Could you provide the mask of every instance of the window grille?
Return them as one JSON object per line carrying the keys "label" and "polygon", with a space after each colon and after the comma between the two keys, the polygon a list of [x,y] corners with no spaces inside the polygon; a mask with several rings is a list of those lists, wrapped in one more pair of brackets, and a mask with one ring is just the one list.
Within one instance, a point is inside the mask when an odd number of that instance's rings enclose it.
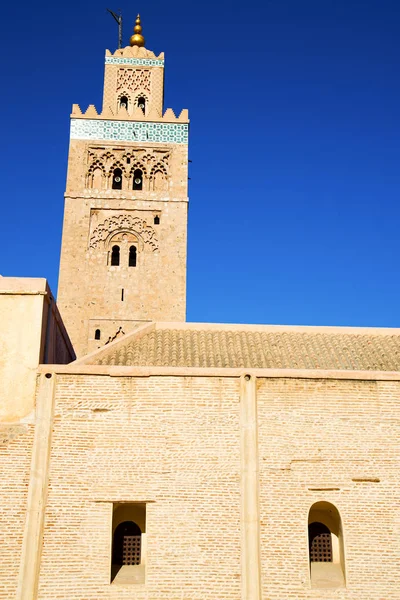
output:
{"label": "window grille", "polygon": [[310,550],[310,562],[332,562],[332,548],[331,533],[320,533],[313,538]]}
{"label": "window grille", "polygon": [[141,536],[128,536],[124,535],[123,541],[122,564],[124,565],[139,565],[141,561]]}

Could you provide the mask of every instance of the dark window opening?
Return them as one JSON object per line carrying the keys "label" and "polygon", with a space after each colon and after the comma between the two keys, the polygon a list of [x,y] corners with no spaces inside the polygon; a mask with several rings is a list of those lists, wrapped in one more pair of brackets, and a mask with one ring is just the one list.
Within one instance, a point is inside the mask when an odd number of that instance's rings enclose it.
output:
{"label": "dark window opening", "polygon": [[127,157],[126,162],[128,164],[132,163],[131,162],[131,161],[130,157]]}
{"label": "dark window opening", "polygon": [[310,562],[332,562],[332,542],[331,533],[328,527],[319,522],[314,522],[309,525],[309,554]]}
{"label": "dark window opening", "polygon": [[118,168],[113,171],[112,188],[113,189],[121,190],[122,188],[122,173],[121,169]]}
{"label": "dark window opening", "polygon": [[125,503],[116,503],[113,507],[112,531],[111,570],[111,582],[127,584],[141,584],[145,583],[146,546],[146,504],[138,503],[133,504]]}
{"label": "dark window opening", "polygon": [[136,267],[137,261],[137,249],[135,246],[131,246],[129,250],[129,267]]}
{"label": "dark window opening", "polygon": [[120,249],[118,245],[116,245],[112,247],[111,258],[111,266],[119,266],[120,262]]}
{"label": "dark window opening", "polygon": [[121,294],[121,301],[124,301],[124,290],[122,287]]}
{"label": "dark window opening", "polygon": [[113,541],[112,564],[117,566],[130,565],[140,565],[141,561],[141,537],[142,533],[140,528],[134,521],[126,521],[119,524],[116,528],[114,534]]}
{"label": "dark window opening", "polygon": [[141,169],[137,169],[134,171],[133,180],[133,190],[142,190],[143,188],[143,173]]}
{"label": "dark window opening", "polygon": [[122,96],[120,99],[120,108],[123,108],[128,109],[128,98],[126,96]]}
{"label": "dark window opening", "polygon": [[146,99],[143,97],[139,97],[137,101],[138,108],[139,107],[142,111],[144,115],[145,114],[146,104]]}
{"label": "dark window opening", "polygon": [[154,223],[155,225],[159,225],[160,223],[160,218],[158,215],[154,217]]}
{"label": "dark window opening", "polygon": [[101,336],[101,332],[100,329],[96,329],[95,334],[95,340],[100,340]]}

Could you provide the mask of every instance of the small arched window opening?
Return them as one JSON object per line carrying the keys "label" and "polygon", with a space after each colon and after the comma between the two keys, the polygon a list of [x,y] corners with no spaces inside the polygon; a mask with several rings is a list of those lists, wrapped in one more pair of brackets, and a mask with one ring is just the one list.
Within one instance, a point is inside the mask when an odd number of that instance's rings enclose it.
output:
{"label": "small arched window opening", "polygon": [[101,332],[100,329],[96,329],[95,332],[95,340],[100,340],[101,336]]}
{"label": "small arched window opening", "polygon": [[137,261],[137,249],[135,246],[131,246],[129,250],[129,267],[136,267]]}
{"label": "small arched window opening", "polygon": [[113,171],[112,188],[112,189],[121,190],[122,188],[122,170],[118,168]]}
{"label": "small arched window opening", "polygon": [[134,171],[133,180],[133,190],[142,190],[143,188],[143,173],[141,169],[137,169]]}
{"label": "small arched window opening", "polygon": [[137,102],[137,106],[142,110],[143,114],[145,114],[146,106],[146,99],[142,96],[138,98]]}
{"label": "small arched window opening", "polygon": [[125,108],[127,111],[128,109],[129,101],[127,96],[122,96],[119,101],[119,108]]}
{"label": "small arched window opening", "polygon": [[343,535],[341,519],[338,511],[335,506],[327,502],[317,502],[310,508],[308,523],[308,551],[311,585],[314,588],[332,588],[345,586],[345,569]]}
{"label": "small arched window opening", "polygon": [[120,262],[120,248],[118,245],[114,245],[112,248],[111,255],[111,266],[119,266]]}
{"label": "small arched window opening", "polygon": [[141,541],[142,533],[140,528],[134,521],[124,521],[116,527],[113,538],[112,565],[116,566],[131,565],[141,565]]}
{"label": "small arched window opening", "polygon": [[160,223],[160,218],[157,214],[154,218],[154,223],[155,225],[159,225]]}

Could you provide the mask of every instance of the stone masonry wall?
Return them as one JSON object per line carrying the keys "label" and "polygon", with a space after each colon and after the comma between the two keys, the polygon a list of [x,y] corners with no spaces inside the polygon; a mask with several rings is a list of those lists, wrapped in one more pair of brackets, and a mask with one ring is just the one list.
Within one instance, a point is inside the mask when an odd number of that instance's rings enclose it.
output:
{"label": "stone masonry wall", "polygon": [[[399,422],[395,417],[399,409],[400,384],[396,382],[274,379],[265,379],[258,382],[259,453],[260,475],[261,545],[263,598],[277,600],[313,598],[323,599],[386,600],[399,598],[400,533],[399,522]],[[334,504],[340,511],[344,532],[347,589],[309,589],[307,521],[310,507],[321,499]]]}
{"label": "stone masonry wall", "polygon": [[[250,501],[242,482],[250,463],[241,466],[243,428],[248,428],[247,442],[251,444],[254,423],[243,421],[239,377],[205,377],[171,376],[127,377],[103,375],[77,375],[57,374],[55,406],[39,593],[38,600],[204,600],[249,600],[241,587],[243,566],[249,575],[256,573],[251,563],[242,563],[256,530],[244,530],[243,502]],[[258,438],[261,584],[263,600],[315,599],[322,600],[398,600],[400,546],[398,502],[399,442],[399,406],[400,382],[329,379],[295,379],[282,377],[257,379]],[[309,508],[318,501],[328,501],[338,508],[343,523],[346,572],[346,587],[337,589],[311,589],[309,579],[307,521]],[[145,584],[110,584],[112,503],[147,502],[147,551]],[[24,518],[6,521],[23,497],[28,463],[20,444],[3,464],[4,478],[11,477],[10,498],[3,498],[3,522],[17,535],[12,552],[1,565],[9,588],[0,588],[0,598],[6,598],[16,577]],[[15,474],[7,472],[13,464],[26,465]]]}
{"label": "stone masonry wall", "polygon": [[[131,599],[139,600],[186,599],[235,600],[240,597],[240,502],[239,379],[160,377],[130,378],[58,375],[55,420],[50,466],[50,478],[39,592],[39,600],[66,599],[70,600]],[[110,585],[111,502],[147,502],[147,559],[145,584]]]}
{"label": "stone masonry wall", "polygon": [[[98,320],[107,331],[107,338],[103,335],[102,342],[116,334],[121,325],[126,334],[139,322],[155,320],[166,321],[184,321],[186,312],[186,248],[187,226],[187,145],[159,145],[155,147],[150,144],[125,144],[101,144],[101,152],[95,144],[79,140],[71,140],[70,150],[60,266],[58,305],[78,358],[94,348],[93,340]],[[102,181],[107,189],[85,188],[88,169],[88,153],[98,152],[100,156],[104,150],[116,153],[139,151],[143,154],[148,153],[150,165],[154,156],[168,156],[168,180],[164,191],[149,190],[150,181],[145,177],[144,190],[134,191],[124,174],[122,190],[113,190],[109,181]],[[110,254],[114,235],[120,235],[121,254],[120,267],[110,267]],[[133,244],[138,248],[137,267],[128,267],[129,247]],[[105,321],[121,321],[111,332]],[[156,216],[160,219],[159,224],[153,224]]]}
{"label": "stone masonry wall", "polygon": [[0,430],[0,476],[1,486],[0,521],[0,599],[7,600],[14,598],[16,594],[27,505],[27,498],[34,427],[30,424],[15,423],[11,425],[1,425]]}

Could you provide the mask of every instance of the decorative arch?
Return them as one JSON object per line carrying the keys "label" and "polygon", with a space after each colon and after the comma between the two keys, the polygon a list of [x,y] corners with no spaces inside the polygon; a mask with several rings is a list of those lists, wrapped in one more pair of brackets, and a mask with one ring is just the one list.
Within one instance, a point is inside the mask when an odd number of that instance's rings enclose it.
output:
{"label": "decorative arch", "polygon": [[[124,189],[124,177],[126,180],[126,174],[125,165],[120,161],[115,161],[109,169],[108,174],[108,188],[120,190]],[[120,181],[117,180],[119,177]]]}
{"label": "decorative arch", "polygon": [[166,191],[168,188],[168,179],[167,170],[163,164],[158,162],[151,168],[150,179],[150,186],[152,191]]}
{"label": "decorative arch", "polygon": [[134,101],[134,107],[138,107],[141,108],[140,104],[142,103],[138,101],[144,100],[144,109],[142,109],[145,116],[148,112],[149,104],[149,99],[148,95],[144,92],[140,92],[136,94]]}
{"label": "decorative arch", "polygon": [[[126,233],[130,235],[135,235],[141,243],[143,250],[146,246],[150,251],[157,251],[159,247],[156,233],[153,227],[147,224],[145,220],[130,214],[119,214],[106,219],[95,228],[91,236],[88,247],[94,249],[98,247],[107,248],[110,241],[116,239],[116,236]],[[141,249],[139,244],[139,251]]]}
{"label": "decorative arch", "polygon": [[132,108],[131,101],[131,97],[129,93],[125,91],[123,91],[118,95],[117,100],[117,108],[118,112],[121,108],[123,108],[122,104],[125,103],[126,105],[126,109],[130,114]]}
{"label": "decorative arch", "polygon": [[[147,170],[141,161],[136,160],[132,166],[130,173],[130,184],[129,186],[131,190],[147,190],[148,188]],[[135,186],[135,178],[139,175],[138,171],[141,171],[142,186]]]}
{"label": "decorative arch", "polygon": [[104,182],[106,178],[106,172],[103,164],[101,160],[95,160],[90,166],[87,173],[86,180],[86,187],[89,188],[102,189],[104,186]]}
{"label": "decorative arch", "polygon": [[312,505],[309,511],[308,520],[308,556],[311,582],[311,586],[317,588],[333,588],[345,586],[345,562],[343,532],[342,521],[338,509],[331,503],[324,501],[320,501]]}
{"label": "decorative arch", "polygon": [[108,170],[108,177],[112,177],[112,175],[115,169],[120,169],[125,176],[126,172],[125,166],[122,161],[117,160],[112,163]]}

